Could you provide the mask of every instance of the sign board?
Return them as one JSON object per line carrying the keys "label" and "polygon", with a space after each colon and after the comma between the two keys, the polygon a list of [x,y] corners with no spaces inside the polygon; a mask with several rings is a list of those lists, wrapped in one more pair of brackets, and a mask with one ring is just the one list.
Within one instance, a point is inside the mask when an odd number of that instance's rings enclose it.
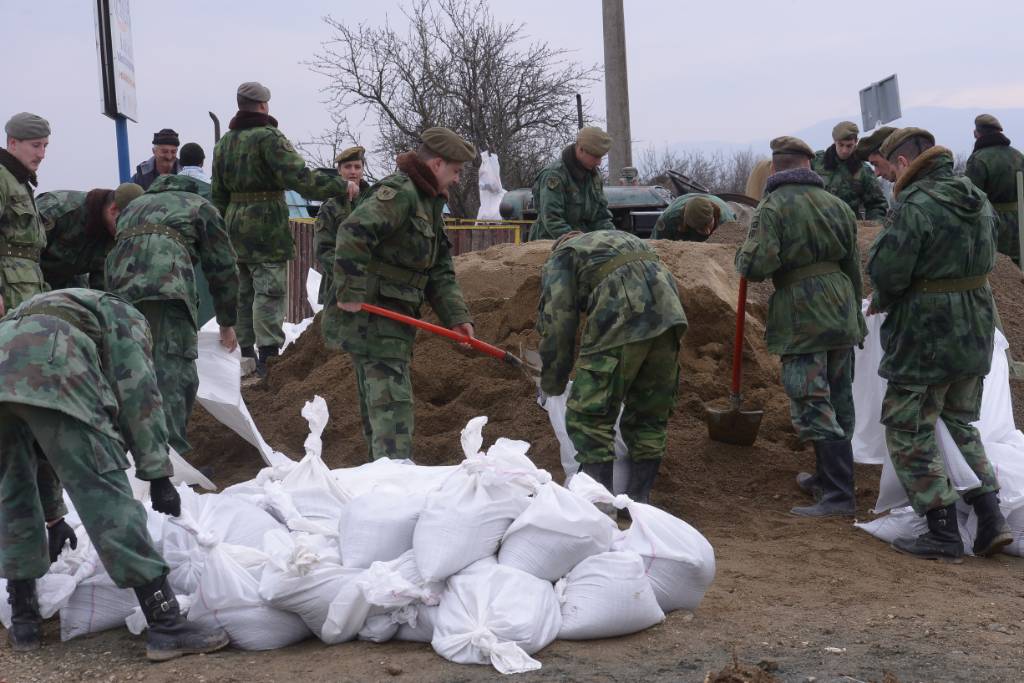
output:
{"label": "sign board", "polygon": [[863,128],[865,132],[872,130],[881,125],[898,119],[902,117],[897,76],[893,74],[886,78],[872,84],[860,91],[860,99]]}
{"label": "sign board", "polygon": [[124,117],[135,121],[137,117],[136,89],[130,15],[129,0],[96,0],[96,29],[103,102],[103,113],[112,118]]}

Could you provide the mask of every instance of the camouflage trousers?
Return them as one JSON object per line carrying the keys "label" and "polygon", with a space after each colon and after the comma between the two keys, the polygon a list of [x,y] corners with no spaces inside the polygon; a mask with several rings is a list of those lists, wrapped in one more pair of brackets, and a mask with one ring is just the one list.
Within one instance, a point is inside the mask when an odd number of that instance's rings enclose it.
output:
{"label": "camouflage trousers", "polygon": [[970,424],[979,419],[983,386],[983,377],[973,377],[944,385],[908,385],[889,383],[882,405],[881,422],[886,428],[886,442],[894,468],[915,511],[921,516],[932,509],[949,505],[959,497],[949,480],[936,440],[935,426],[940,416],[968,464],[981,482],[981,486],[970,491],[971,496],[999,490],[996,475],[985,453],[979,432]]}
{"label": "camouflage trousers", "polygon": [[576,366],[576,375],[567,404],[566,419],[567,432],[577,451],[576,460],[581,463],[607,462],[614,459],[614,429],[621,409],[620,431],[632,460],[654,460],[663,458],[667,443],[667,422],[675,407],[679,380],[679,337],[673,328],[651,339],[631,343],[605,351],[579,356]]}
{"label": "camouflage trousers", "polygon": [[187,426],[196,398],[199,382],[196,366],[198,351],[197,333],[186,305],[180,300],[141,301],[134,306],[147,318],[153,339],[153,358],[158,384],[163,400],[163,409],[168,432],[169,445],[182,456],[192,450],[187,438]]}
{"label": "camouflage trousers", "polygon": [[363,434],[368,447],[368,459],[372,461],[382,458],[411,459],[414,422],[414,410],[409,361],[394,359],[376,359],[355,355],[351,355],[356,375]]}
{"label": "camouflage trousers", "polygon": [[997,248],[999,252],[1008,256],[1020,267],[1019,259],[1020,255],[1018,215],[1016,209],[1012,211],[997,211]]}
{"label": "camouflage trousers", "polygon": [[790,400],[790,410],[792,423],[801,441],[836,440],[848,440],[852,438],[855,424],[855,414],[852,389],[854,370],[854,353],[852,348],[801,354],[782,355],[782,382],[785,391]]}
{"label": "camouflage trousers", "polygon": [[8,312],[36,294],[49,290],[49,286],[45,282],[39,263],[29,259],[14,257],[0,257],[0,274],[2,274],[2,287],[0,287],[5,312]]}
{"label": "camouflage trousers", "polygon": [[6,579],[32,579],[44,576],[50,565],[45,524],[66,514],[59,491],[62,482],[106,570],[116,585],[123,588],[140,586],[167,573],[168,567],[155,548],[147,529],[147,514],[141,503],[135,500],[125,472],[128,462],[123,444],[56,410],[11,403],[0,404],[0,570]]}
{"label": "camouflage trousers", "polygon": [[282,326],[285,318],[287,305],[287,261],[259,263],[238,263],[239,273],[239,291],[236,330],[239,345],[244,348],[255,345],[259,347],[269,346],[278,347],[283,345],[285,339]]}

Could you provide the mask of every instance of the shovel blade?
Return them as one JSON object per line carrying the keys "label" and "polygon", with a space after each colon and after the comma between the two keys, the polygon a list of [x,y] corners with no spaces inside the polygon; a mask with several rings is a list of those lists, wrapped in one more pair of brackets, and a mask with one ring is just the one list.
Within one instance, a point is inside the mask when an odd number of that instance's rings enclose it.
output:
{"label": "shovel blade", "polygon": [[734,408],[723,410],[706,408],[706,420],[710,439],[719,442],[748,447],[753,445],[757,437],[760,424],[764,414],[764,410],[741,410]]}

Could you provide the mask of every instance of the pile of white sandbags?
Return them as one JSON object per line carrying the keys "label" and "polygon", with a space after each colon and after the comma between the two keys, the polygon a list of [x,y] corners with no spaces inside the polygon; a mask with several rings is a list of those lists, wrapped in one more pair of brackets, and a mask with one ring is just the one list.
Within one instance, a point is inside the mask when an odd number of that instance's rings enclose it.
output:
{"label": "pile of white sandbags", "polygon": [[[505,674],[540,668],[533,655],[557,638],[580,639],[616,637],[641,630],[663,621],[666,611],[696,608],[714,576],[714,552],[705,538],[688,524],[656,508],[613,495],[584,474],[564,489],[527,457],[529,443],[500,439],[482,453],[484,417],[473,419],[462,432],[463,462],[456,467],[427,467],[387,460],[332,472],[321,459],[321,435],[328,419],[325,402],[318,396],[302,410],[311,428],[304,459],[262,469],[256,478],[217,493],[198,494],[181,484],[182,514],[177,519],[149,510],[149,531],[171,568],[169,579],[189,620],[226,629],[235,647],[253,650],[280,648],[313,635],[330,644],[360,639],[381,643],[392,639],[432,643],[434,650],[452,662],[490,664]],[[74,514],[79,549],[67,549],[39,583],[40,603],[45,617],[60,612],[64,639],[125,624],[134,634],[146,625],[131,590],[114,587]],[[593,503],[629,509],[633,522],[624,532]],[[1,603],[0,620],[9,621]]]}

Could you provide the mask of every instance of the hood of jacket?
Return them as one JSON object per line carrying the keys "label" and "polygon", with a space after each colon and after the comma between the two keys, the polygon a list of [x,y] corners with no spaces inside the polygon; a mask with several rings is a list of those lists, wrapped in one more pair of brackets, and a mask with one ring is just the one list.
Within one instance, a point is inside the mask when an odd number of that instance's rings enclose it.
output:
{"label": "hood of jacket", "polygon": [[954,159],[953,154],[948,148],[935,146],[926,150],[911,163],[907,170],[897,181],[894,187],[894,197],[906,196],[912,190],[920,190],[945,208],[967,221],[975,220],[981,213],[987,201],[986,195],[969,181],[953,172]]}

